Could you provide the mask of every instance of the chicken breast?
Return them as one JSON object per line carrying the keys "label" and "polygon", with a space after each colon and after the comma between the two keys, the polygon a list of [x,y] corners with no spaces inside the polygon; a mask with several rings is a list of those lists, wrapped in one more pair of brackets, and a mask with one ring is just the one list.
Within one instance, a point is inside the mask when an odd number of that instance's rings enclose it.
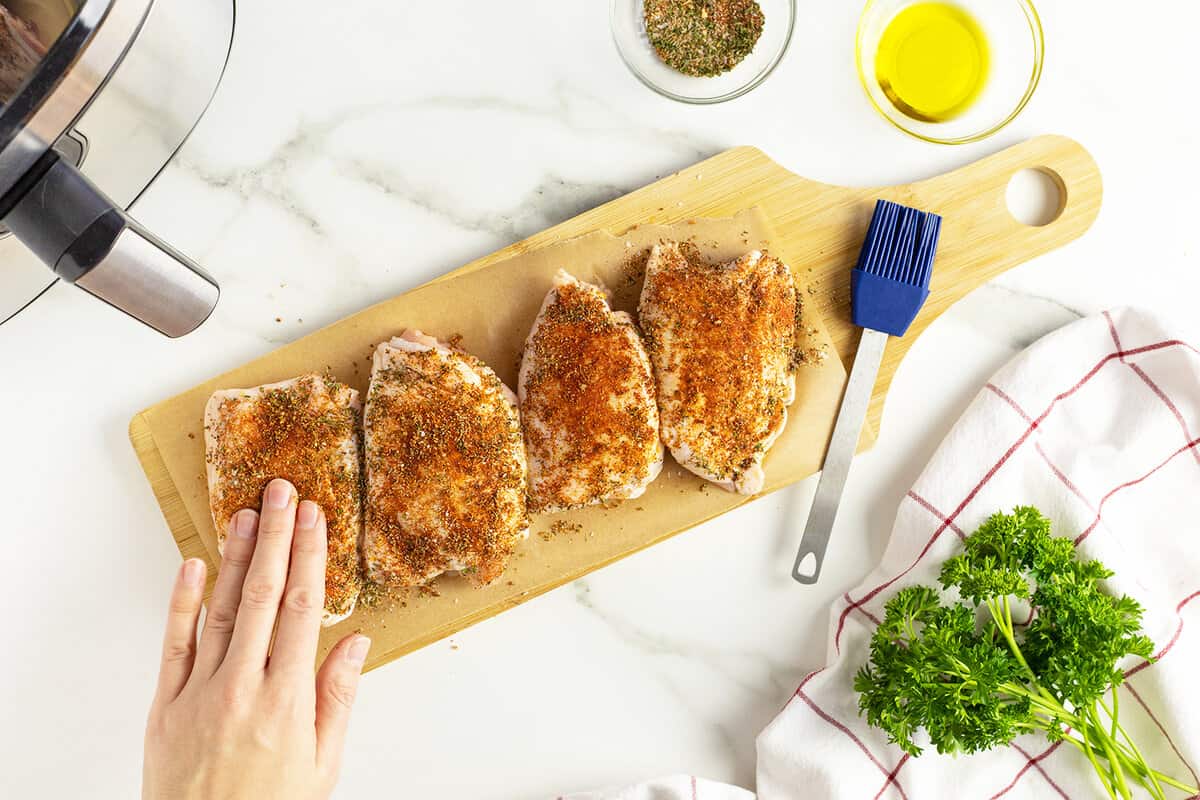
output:
{"label": "chicken breast", "polygon": [[756,250],[722,266],[707,263],[694,248],[666,242],[652,248],[639,305],[640,321],[654,369],[663,440],[681,466],[727,490],[749,495],[760,491],[764,483],[763,458],[786,424],[788,407],[795,397],[795,382],[792,366],[798,303],[791,273],[784,263]]}
{"label": "chicken breast", "polygon": [[352,613],[360,591],[361,575],[358,548],[362,520],[358,428],[359,401],[357,392],[332,379],[311,373],[287,381],[250,388],[216,391],[208,401],[205,412],[206,468],[210,502],[219,548],[222,553],[230,519],[240,508],[259,508],[266,484],[275,477],[287,479],[295,486],[300,498],[316,501],[325,512],[328,534],[325,601],[322,625],[334,624]]}
{"label": "chicken breast", "polygon": [[607,296],[601,287],[579,281],[560,269],[527,339],[519,376],[519,393],[522,425],[529,468],[529,503],[531,512],[552,512],[640,496],[661,470],[663,456],[653,378],[647,354],[630,315],[610,309]]}
{"label": "chicken breast", "polygon": [[367,576],[383,585],[418,586],[447,571],[465,572],[480,586],[501,576],[519,540],[527,535],[526,485],[527,475],[516,397],[482,361],[416,331],[408,331],[376,348],[365,416],[365,458],[367,477],[367,513],[363,551]]}

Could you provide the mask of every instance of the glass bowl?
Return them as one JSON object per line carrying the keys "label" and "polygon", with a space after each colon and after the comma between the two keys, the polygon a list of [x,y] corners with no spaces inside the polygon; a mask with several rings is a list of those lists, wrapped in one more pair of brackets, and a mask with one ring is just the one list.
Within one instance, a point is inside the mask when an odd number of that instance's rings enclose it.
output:
{"label": "glass bowl", "polygon": [[732,70],[714,77],[694,77],[682,74],[661,61],[651,45],[646,33],[642,0],[612,0],[610,21],[614,43],[625,65],[638,80],[661,95],[676,101],[695,104],[711,104],[723,102],[743,95],[762,83],[784,56],[792,35],[796,14],[795,0],[758,0],[764,19],[763,31],[752,52]]}
{"label": "glass bowl", "polygon": [[870,101],[881,116],[893,125],[908,134],[928,142],[943,144],[963,144],[978,141],[1002,129],[1023,110],[1037,87],[1043,67],[1044,39],[1040,18],[1030,0],[957,0],[952,3],[965,10],[977,20],[986,37],[989,48],[989,74],[979,97],[957,117],[943,121],[922,121],[906,115],[892,104],[876,79],[875,56],[883,32],[899,11],[922,0],[868,0],[860,18],[856,39],[856,58],[859,77]]}

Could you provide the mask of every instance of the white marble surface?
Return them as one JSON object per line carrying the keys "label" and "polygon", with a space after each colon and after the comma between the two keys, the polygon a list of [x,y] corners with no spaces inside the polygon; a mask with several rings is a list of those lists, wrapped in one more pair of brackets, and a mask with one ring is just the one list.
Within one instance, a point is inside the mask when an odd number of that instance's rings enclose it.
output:
{"label": "white marble surface", "polygon": [[834,183],[871,184],[912,180],[957,166],[1033,134],[1055,131],[1076,137],[1092,151],[1105,173],[1105,210],[1086,238],[1010,273],[956,305],[917,342],[894,382],[879,445],[857,462],[823,580],[816,588],[799,587],[786,575],[814,480],[758,502],[372,673],[364,679],[337,797],[543,798],[568,790],[680,771],[751,785],[755,734],[781,706],[801,674],[821,662],[827,603],[862,574],[880,553],[897,503],[950,424],[988,374],[1034,338],[1084,313],[1127,302],[1193,315],[1200,281],[1195,218],[1200,142],[1194,106],[1194,6],[1166,0],[1135,5],[1041,1],[1049,46],[1041,89],[1021,118],[990,142],[944,149],[905,138],[874,116],[856,83],[851,57],[857,4],[804,1],[791,52],[769,82],[741,100],[707,109],[677,105],[653,95],[625,72],[608,37],[607,3],[346,0],[340,3],[240,3],[232,61],[214,105],[188,144],[135,209],[149,226],[209,267],[225,288],[220,308],[199,333],[168,342],[63,284],[0,330],[4,571],[0,599],[7,621],[0,667],[0,796],[119,798],[137,794],[144,713],[151,694],[163,607],[178,555],[125,437],[128,418],[140,408],[343,316],[731,145],[754,143],[795,172]]}

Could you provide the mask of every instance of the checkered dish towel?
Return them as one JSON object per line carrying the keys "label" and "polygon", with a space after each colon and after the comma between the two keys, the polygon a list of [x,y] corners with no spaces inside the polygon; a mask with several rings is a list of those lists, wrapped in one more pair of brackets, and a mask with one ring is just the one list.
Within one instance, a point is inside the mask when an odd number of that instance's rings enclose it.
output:
{"label": "checkered dish towel", "polygon": [[[1053,521],[1056,534],[1075,537],[1084,556],[1100,559],[1117,573],[1108,583],[1113,592],[1130,594],[1145,606],[1144,630],[1156,643],[1157,663],[1129,661],[1121,694],[1121,719],[1154,767],[1185,782],[1200,784],[1200,699],[1195,688],[1200,649],[1200,517],[1200,342],[1147,312],[1123,309],[1083,319],[1043,338],[1002,369],[978,395],[901,504],[883,561],[860,585],[845,593],[832,607],[826,667],[806,676],[785,708],[758,739],[757,787],[761,800],[980,798],[1094,798],[1104,794],[1089,762],[1077,752],[1030,733],[1009,747],[972,755],[942,756],[930,748],[919,758],[909,758],[859,716],[852,678],[868,657],[869,639],[888,599],[904,585],[935,583],[941,563],[958,550],[960,540],[994,512],[1025,504],[1037,506]],[[622,790],[570,796],[573,800],[752,800],[749,792],[683,775]],[[1184,795],[1168,788],[1168,797]]]}

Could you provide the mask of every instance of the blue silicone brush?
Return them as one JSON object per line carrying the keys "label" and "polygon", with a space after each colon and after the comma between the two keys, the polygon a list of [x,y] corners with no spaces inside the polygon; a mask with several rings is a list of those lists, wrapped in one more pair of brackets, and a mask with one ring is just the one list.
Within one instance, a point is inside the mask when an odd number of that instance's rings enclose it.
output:
{"label": "blue silicone brush", "polygon": [[884,200],[878,200],[857,263],[851,275],[853,323],[864,329],[829,445],[817,490],[793,569],[794,579],[805,584],[817,583],[840,499],[870,401],[888,336],[903,336],[926,301],[942,217]]}

